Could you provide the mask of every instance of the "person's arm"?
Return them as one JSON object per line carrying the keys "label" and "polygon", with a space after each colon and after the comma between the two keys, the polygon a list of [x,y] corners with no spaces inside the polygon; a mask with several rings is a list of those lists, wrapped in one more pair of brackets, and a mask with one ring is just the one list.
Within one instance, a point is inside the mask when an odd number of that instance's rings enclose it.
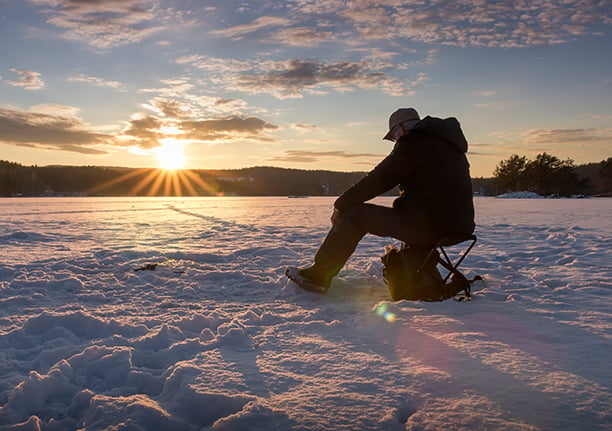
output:
{"label": "person's arm", "polygon": [[388,191],[397,185],[400,181],[402,173],[407,169],[405,157],[401,157],[398,151],[394,150],[371,171],[364,177],[352,186],[337,199],[334,204],[335,209],[341,212],[350,207],[367,201]]}

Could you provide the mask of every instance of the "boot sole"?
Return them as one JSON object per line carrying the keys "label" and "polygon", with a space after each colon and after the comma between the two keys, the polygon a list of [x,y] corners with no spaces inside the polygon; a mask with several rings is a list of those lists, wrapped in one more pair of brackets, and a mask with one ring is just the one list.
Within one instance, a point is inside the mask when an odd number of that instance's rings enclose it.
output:
{"label": "boot sole", "polygon": [[307,279],[300,274],[299,268],[295,267],[288,267],[285,272],[286,276],[299,287],[304,290],[321,294],[327,293],[327,288],[323,286],[318,285]]}

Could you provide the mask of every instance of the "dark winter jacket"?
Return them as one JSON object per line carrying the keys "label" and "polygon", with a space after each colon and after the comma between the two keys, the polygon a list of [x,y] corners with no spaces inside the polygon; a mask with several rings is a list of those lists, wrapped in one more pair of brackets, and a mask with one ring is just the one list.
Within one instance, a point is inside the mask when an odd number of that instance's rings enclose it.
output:
{"label": "dark winter jacket", "polygon": [[340,212],[354,205],[360,204],[384,193],[396,186],[400,188],[400,197],[395,200],[393,206],[399,209],[404,209],[419,213],[429,221],[441,235],[453,233],[460,234],[471,234],[474,229],[474,214],[471,182],[466,154],[468,145],[457,119],[453,118],[442,119],[427,116],[398,140],[390,154],[384,159],[368,174],[339,197],[334,205]]}

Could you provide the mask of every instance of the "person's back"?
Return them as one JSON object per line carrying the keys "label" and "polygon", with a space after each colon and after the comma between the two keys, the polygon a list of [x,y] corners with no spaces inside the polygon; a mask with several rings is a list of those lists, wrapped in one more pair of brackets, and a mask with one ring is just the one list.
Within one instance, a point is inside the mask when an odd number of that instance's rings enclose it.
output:
{"label": "person's back", "polygon": [[465,154],[467,150],[467,142],[456,119],[452,118],[443,119],[427,117],[398,140],[394,149],[395,156],[399,159],[402,175],[399,182],[401,196],[394,203],[394,207],[399,208],[403,207],[420,210],[436,228],[440,236],[447,234],[471,234],[474,229],[474,213],[472,188],[468,161]]}

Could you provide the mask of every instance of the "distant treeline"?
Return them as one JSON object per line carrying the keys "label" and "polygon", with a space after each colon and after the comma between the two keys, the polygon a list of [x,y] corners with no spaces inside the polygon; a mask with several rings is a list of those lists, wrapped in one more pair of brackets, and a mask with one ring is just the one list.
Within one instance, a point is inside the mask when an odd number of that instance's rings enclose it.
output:
{"label": "distant treeline", "polygon": [[535,159],[531,160],[524,156],[514,155],[498,164],[494,172],[493,182],[495,194],[517,191],[529,191],[544,195],[551,195],[568,196],[582,194],[610,196],[612,189],[612,157],[600,162],[576,166],[572,159],[562,160],[553,155],[542,153],[537,155]]}
{"label": "distant treeline", "polygon": [[348,173],[319,170],[303,170],[266,167],[255,167],[231,170],[190,170],[171,172],[155,169],[141,169],[114,167],[84,166],[26,166],[16,163],[0,160],[0,196],[149,196],[182,195],[212,196],[225,195],[252,196],[280,196],[299,195],[310,196],[339,195],[363,176],[365,172],[352,172]]}
{"label": "distant treeline", "polygon": [[[338,172],[322,170],[304,170],[267,167],[257,167],[229,170],[189,170],[172,173],[155,169],[144,169],[91,166],[25,166],[17,163],[0,160],[0,196],[155,196],[178,195],[214,196],[223,195],[252,196],[337,196],[364,176],[365,172]],[[493,178],[473,178],[474,194],[490,196],[509,191],[527,190],[564,195],[575,194],[609,194],[612,190],[612,158],[602,162],[576,166],[570,161],[560,161],[553,156],[538,157],[535,164],[517,155],[499,163]],[[553,178],[543,186],[537,182],[530,184],[529,179]],[[514,173],[521,181],[510,181]],[[556,182],[566,184],[557,187]],[[396,194],[396,189],[388,193]],[[561,171],[564,175],[555,175]]]}

